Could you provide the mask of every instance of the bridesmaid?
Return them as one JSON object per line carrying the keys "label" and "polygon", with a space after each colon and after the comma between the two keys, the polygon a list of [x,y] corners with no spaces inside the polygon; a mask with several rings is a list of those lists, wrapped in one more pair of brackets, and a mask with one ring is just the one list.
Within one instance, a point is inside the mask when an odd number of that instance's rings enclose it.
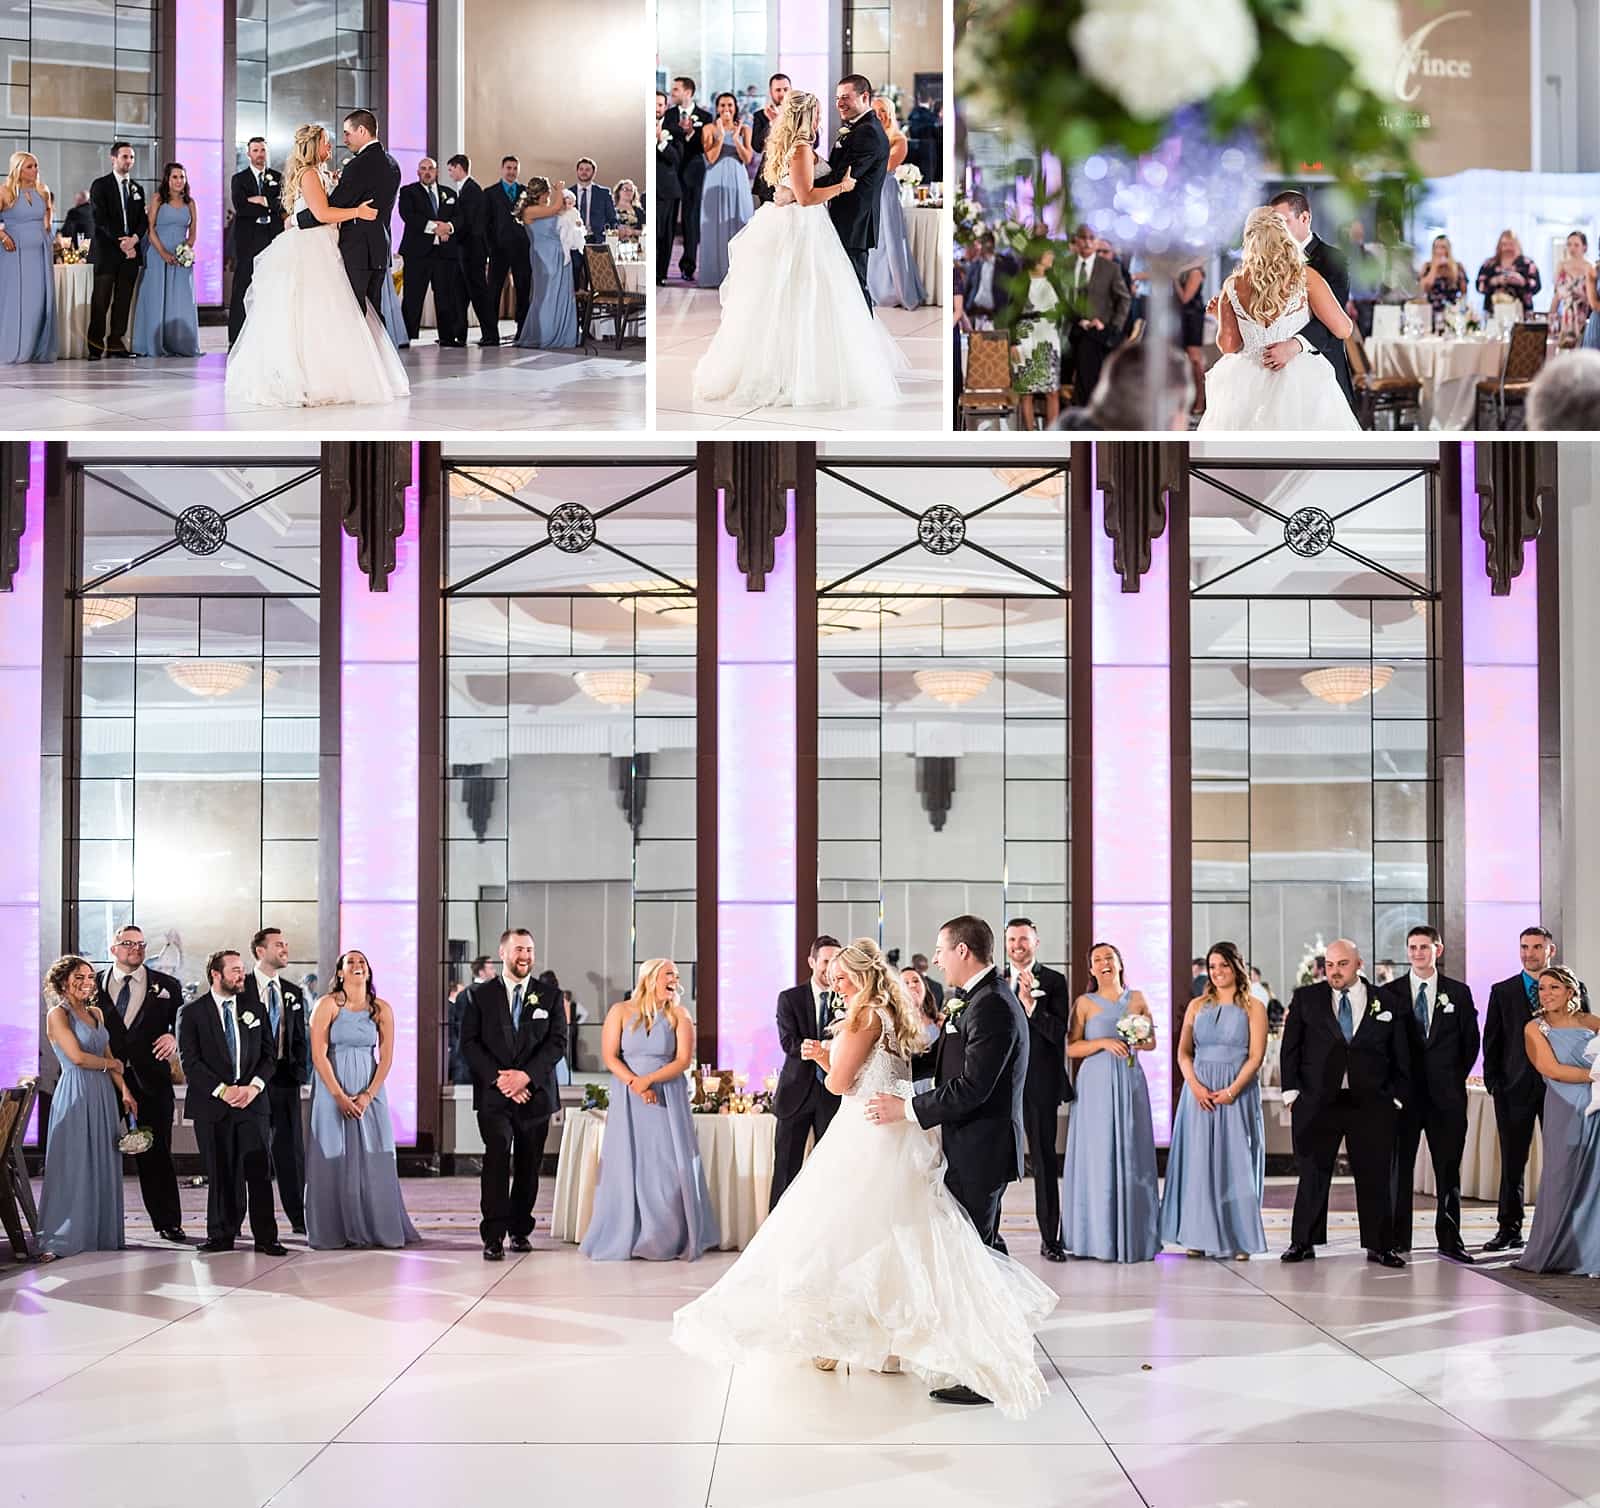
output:
{"label": "bridesmaid", "polygon": [[11,155],[7,177],[0,187],[0,364],[44,363],[56,361],[58,354],[52,243],[53,203],[49,189],[40,179],[37,157],[21,150]]}
{"label": "bridesmaid", "polygon": [[1261,1211],[1265,1165],[1265,1134],[1257,1076],[1266,1050],[1267,1007],[1251,993],[1248,968],[1234,943],[1215,943],[1207,955],[1207,988],[1187,1005],[1177,1055],[1185,1086],[1174,1125],[1160,1216],[1161,1241],[1184,1246],[1191,1257],[1233,1256],[1240,1260],[1267,1250]]}
{"label": "bridesmaid", "polygon": [[[1095,988],[1076,999],[1066,1052],[1069,1059],[1080,1060],[1076,1078],[1077,1098],[1070,1111],[1062,1184],[1063,1245],[1075,1256],[1125,1263],[1153,1260],[1158,1251],[1158,1180],[1149,1093],[1142,1068],[1130,1046],[1117,1034],[1117,1022],[1127,1014],[1151,1016],[1143,993],[1125,988],[1121,952],[1111,943],[1098,943],[1091,949],[1088,962]],[[1152,1050],[1157,1045],[1153,1031],[1137,1051]]]}
{"label": "bridesmaid", "polygon": [[1526,1271],[1600,1276],[1600,1114],[1587,1115],[1591,1095],[1590,1060],[1583,1053],[1600,1031],[1600,1019],[1582,1009],[1580,984],[1570,969],[1556,965],[1542,970],[1538,980],[1539,1013],[1523,1030],[1528,1060],[1546,1081],[1542,1121],[1544,1163],[1529,1242],[1515,1266]]}
{"label": "bridesmaid", "polygon": [[672,960],[655,958],[642,965],[634,996],[607,1011],[601,1053],[613,1076],[592,1219],[580,1249],[593,1260],[697,1260],[704,1251],[720,1245],[718,1222],[711,1206],[684,1077],[694,1056],[695,1026],[677,999],[679,976]]}
{"label": "bridesmaid", "polygon": [[188,246],[192,254],[197,234],[197,214],[183,165],[169,162],[156,195],[156,213],[148,232],[148,250],[158,254],[154,263],[147,257],[136,295],[132,350],[139,357],[199,357],[200,345],[192,266],[182,266],[177,259],[178,248]]}
{"label": "bridesmaid", "polygon": [[522,220],[529,236],[534,296],[515,344],[523,349],[570,349],[580,344],[572,262],[562,240],[559,221],[565,210],[565,185],[558,180],[553,188],[547,179],[536,177],[529,180]]}
{"label": "bridesmaid", "polygon": [[382,319],[388,337],[397,350],[408,348],[411,342],[405,324],[401,299],[394,286],[392,264],[384,279],[382,297]]}
{"label": "bridesmaid", "polygon": [[874,97],[873,107],[889,138],[890,150],[885,177],[880,192],[880,228],[877,244],[869,254],[868,277],[869,290],[875,305],[916,309],[928,300],[912,250],[898,184],[894,175],[907,157],[908,139],[896,124],[891,105],[884,97]]}
{"label": "bridesmaid", "polygon": [[700,247],[697,285],[702,288],[718,288],[728,273],[728,244],[750,219],[754,208],[748,167],[754,157],[750,127],[738,121],[738,101],[732,93],[722,93],[716,99],[716,119],[703,128],[702,137],[706,167],[700,207]]}
{"label": "bridesmaid", "polygon": [[122,1062],[110,1055],[102,1011],[93,1003],[99,991],[92,964],[72,954],[56,960],[45,977],[45,990],[54,1000],[46,1019],[46,1031],[62,1072],[51,1102],[46,1165],[39,1213],[41,1246],[49,1259],[92,1250],[125,1249],[122,1159],[117,1146],[120,1130],[119,1109],[132,1116],[137,1107],[124,1082]]}
{"label": "bridesmaid", "polygon": [[306,1162],[306,1209],[308,1244],[312,1249],[397,1248],[421,1241],[401,1201],[394,1137],[383,1086],[394,1059],[395,1020],[390,1004],[376,994],[369,961],[359,950],[349,950],[338,959],[330,993],[318,1001],[311,1021],[311,1054],[315,1071]]}

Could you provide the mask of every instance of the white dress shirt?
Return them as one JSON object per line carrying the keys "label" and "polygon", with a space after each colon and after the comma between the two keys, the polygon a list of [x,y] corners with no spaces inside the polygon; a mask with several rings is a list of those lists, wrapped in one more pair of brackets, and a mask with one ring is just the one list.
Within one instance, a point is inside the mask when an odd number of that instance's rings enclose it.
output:
{"label": "white dress shirt", "polygon": [[131,1028],[143,1003],[148,987],[148,977],[145,966],[141,966],[130,974],[113,965],[106,978],[106,991],[114,1006],[125,979],[129,984],[129,1000],[127,1009],[123,1018],[126,1025]]}

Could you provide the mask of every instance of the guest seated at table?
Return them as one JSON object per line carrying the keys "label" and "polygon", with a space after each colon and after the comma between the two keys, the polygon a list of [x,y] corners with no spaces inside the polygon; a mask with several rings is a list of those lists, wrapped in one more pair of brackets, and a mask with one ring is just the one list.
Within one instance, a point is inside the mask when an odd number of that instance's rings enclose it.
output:
{"label": "guest seated at table", "polygon": [[524,349],[569,349],[578,345],[579,337],[572,264],[560,223],[567,210],[564,184],[558,181],[553,187],[546,179],[535,177],[528,182],[526,201],[520,215],[529,240],[533,274],[533,297],[515,344]]}
{"label": "guest seated at table", "polygon": [[694,1054],[695,1026],[678,999],[679,975],[671,959],[653,959],[642,965],[633,997],[610,1008],[603,1027],[602,1058],[613,1075],[593,1215],[580,1249],[593,1260],[697,1260],[704,1251],[720,1245],[718,1222],[711,1205],[685,1078]]}
{"label": "guest seated at table", "polygon": [[1527,426],[1530,431],[1593,431],[1600,428],[1600,350],[1583,349],[1562,353],[1547,362],[1530,387],[1527,404]]}
{"label": "guest seated at table", "polygon": [[1469,285],[1465,269],[1454,257],[1449,236],[1439,235],[1433,239],[1430,260],[1421,268],[1419,280],[1421,291],[1436,312],[1467,297]]}
{"label": "guest seated at table", "polygon": [[90,248],[89,256],[92,262],[92,245],[95,227],[94,210],[87,190],[79,190],[75,196],[73,206],[67,210],[58,233],[62,240],[74,245],[83,244]]}
{"label": "guest seated at table", "polygon": [[1577,347],[1581,342],[1591,313],[1589,289],[1594,269],[1587,256],[1587,235],[1581,231],[1574,231],[1567,237],[1564,258],[1556,269],[1553,294],[1549,310],[1549,322],[1561,348]]}
{"label": "guest seated at table", "polygon": [[53,208],[50,190],[40,179],[38,160],[30,153],[21,150],[11,155],[8,174],[0,189],[0,365],[55,361],[58,355],[51,225]]}
{"label": "guest seated at table", "polygon": [[890,153],[880,193],[879,235],[875,246],[869,251],[868,288],[875,305],[916,309],[928,300],[910,242],[896,171],[906,160],[907,138],[897,127],[889,101],[879,94],[871,104],[890,141]]}
{"label": "guest seated at table", "polygon": [[624,240],[638,240],[642,235],[646,225],[645,215],[637,186],[632,179],[623,179],[614,187],[614,198],[618,238]]}
{"label": "guest seated at table", "polygon": [[1600,1115],[1591,1115],[1591,1066],[1600,1020],[1584,1010],[1580,983],[1568,968],[1552,965],[1541,972],[1538,983],[1538,1015],[1523,1028],[1528,1060],[1546,1083],[1542,1124],[1544,1164],[1529,1243],[1515,1265],[1520,1271],[1600,1275]]}
{"label": "guest seated at table", "polygon": [[1534,296],[1542,286],[1540,273],[1532,259],[1523,255],[1518,239],[1509,228],[1500,234],[1495,255],[1482,263],[1476,279],[1476,290],[1484,296],[1486,312],[1493,316],[1495,293],[1506,293],[1521,303],[1525,315],[1532,310]]}
{"label": "guest seated at table", "polygon": [[1020,400],[1021,426],[1026,433],[1035,430],[1036,403],[1042,398],[1046,427],[1053,426],[1060,414],[1061,355],[1060,300],[1049,275],[1053,264],[1053,254],[1047,244],[1030,267],[1025,306],[1015,322],[1012,334],[1012,385]]}
{"label": "guest seated at table", "polygon": [[[1148,398],[1145,368],[1156,346],[1143,340],[1116,348],[1108,358],[1088,407],[1067,409],[1053,427],[1058,430],[1088,430],[1133,431],[1148,429],[1145,417]],[[1187,431],[1190,411],[1195,401],[1195,387],[1189,363],[1181,352],[1168,348],[1161,356],[1166,361],[1165,383],[1170,408],[1163,414],[1160,429]]]}
{"label": "guest seated at table", "polygon": [[131,348],[138,357],[198,357],[201,349],[193,280],[193,261],[198,221],[185,170],[180,163],[168,163],[154,197],[155,214],[148,231],[144,273],[138,286]]}

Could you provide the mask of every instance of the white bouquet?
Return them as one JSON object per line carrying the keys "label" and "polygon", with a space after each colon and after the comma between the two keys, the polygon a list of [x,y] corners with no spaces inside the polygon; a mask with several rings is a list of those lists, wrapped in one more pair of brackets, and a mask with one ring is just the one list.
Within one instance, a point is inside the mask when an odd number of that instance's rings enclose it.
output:
{"label": "white bouquet", "polygon": [[180,244],[172,254],[177,265],[186,269],[192,269],[196,261],[194,247],[186,242]]}
{"label": "white bouquet", "polygon": [[138,1126],[134,1117],[130,1116],[126,1118],[127,1132],[119,1137],[117,1144],[118,1152],[127,1155],[138,1155],[148,1151],[153,1144],[153,1133],[150,1129]]}
{"label": "white bouquet", "polygon": [[923,182],[923,176],[919,167],[911,163],[904,163],[895,172],[896,182],[902,186],[916,187]]}
{"label": "white bouquet", "polygon": [[1258,55],[1259,40],[1254,18],[1243,0],[1092,0],[1072,33],[1082,69],[1138,119],[1157,120],[1176,109],[1232,88],[1248,77]]}
{"label": "white bouquet", "polygon": [[1131,1012],[1117,1021],[1116,1028],[1117,1033],[1130,1049],[1136,1051],[1141,1044],[1152,1039],[1154,1031],[1153,1023],[1148,1016]]}
{"label": "white bouquet", "polygon": [[1584,1114],[1590,1115],[1600,1112],[1600,1034],[1592,1034],[1589,1042],[1584,1049],[1584,1055],[1592,1064],[1589,1076],[1591,1081],[1590,1102]]}

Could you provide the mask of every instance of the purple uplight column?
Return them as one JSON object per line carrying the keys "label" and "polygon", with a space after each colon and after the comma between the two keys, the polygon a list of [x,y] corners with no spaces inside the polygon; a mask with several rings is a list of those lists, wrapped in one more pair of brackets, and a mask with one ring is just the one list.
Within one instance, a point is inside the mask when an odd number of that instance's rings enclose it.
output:
{"label": "purple uplight column", "polygon": [[1096,739],[1093,746],[1093,928],[1095,940],[1114,942],[1124,956],[1126,984],[1144,993],[1157,1028],[1157,1047],[1143,1056],[1157,1144],[1169,1144],[1171,1107],[1172,960],[1170,662],[1168,537],[1164,534],[1152,543],[1152,565],[1138,593],[1124,593],[1113,563],[1113,545],[1105,533],[1103,497],[1091,470],[1093,705],[1116,710],[1117,737]]}
{"label": "purple uplight column", "polygon": [[10,593],[0,593],[0,704],[6,708],[7,736],[0,743],[0,787],[6,791],[6,862],[0,866],[0,1084],[12,1085],[39,1069],[40,929],[40,854],[44,486],[44,443],[29,446],[29,481],[19,563]]}
{"label": "purple uplight column", "polygon": [[[415,180],[417,162],[434,151],[428,140],[430,85],[428,61],[429,0],[387,0],[388,30],[388,82],[387,117],[380,120],[380,133],[387,149],[400,165],[403,183]],[[392,233],[396,246],[403,231],[397,208],[392,221]]]}
{"label": "purple uplight column", "polygon": [[[770,979],[774,960],[792,960],[796,949],[796,582],[793,493],[789,494],[789,525],[776,543],[776,560],[763,592],[750,592],[737,562],[737,541],[722,527],[718,537],[717,621],[718,893],[718,1066],[749,1072],[754,1083],[781,1065],[772,1027],[770,993],[754,990],[751,981]],[[723,493],[718,493],[719,518],[723,512]]]}
{"label": "purple uplight column", "polygon": [[829,47],[831,8],[827,0],[778,0],[778,71],[789,75],[794,89],[815,94],[822,105],[819,122],[821,137],[819,151],[825,156],[838,119],[833,107],[834,85]]}
{"label": "purple uplight column", "polygon": [[1507,597],[1492,596],[1479,529],[1475,444],[1469,440],[1461,444],[1461,479],[1463,615],[1463,736],[1465,923],[1464,979],[1485,999],[1489,982],[1505,974],[1521,929],[1541,921],[1539,753],[1534,731],[1538,725],[1538,575],[1536,542],[1525,545],[1524,567]]}
{"label": "purple uplight column", "polygon": [[231,145],[223,142],[224,48],[224,0],[175,0],[176,36],[173,76],[182,86],[174,88],[174,157],[185,166],[198,217],[194,278],[196,302],[202,305],[216,305],[222,302],[223,268],[223,227],[228,182],[224,154],[231,160]]}
{"label": "purple uplight column", "polygon": [[396,1143],[415,1144],[417,1123],[417,972],[419,704],[419,504],[417,448],[413,445],[413,480],[405,495],[405,531],[397,543],[397,566],[384,593],[371,592],[357,561],[357,541],[345,535],[341,550],[340,948],[357,948],[368,956],[378,990],[394,1009],[396,1036],[393,1063],[386,1087]]}

